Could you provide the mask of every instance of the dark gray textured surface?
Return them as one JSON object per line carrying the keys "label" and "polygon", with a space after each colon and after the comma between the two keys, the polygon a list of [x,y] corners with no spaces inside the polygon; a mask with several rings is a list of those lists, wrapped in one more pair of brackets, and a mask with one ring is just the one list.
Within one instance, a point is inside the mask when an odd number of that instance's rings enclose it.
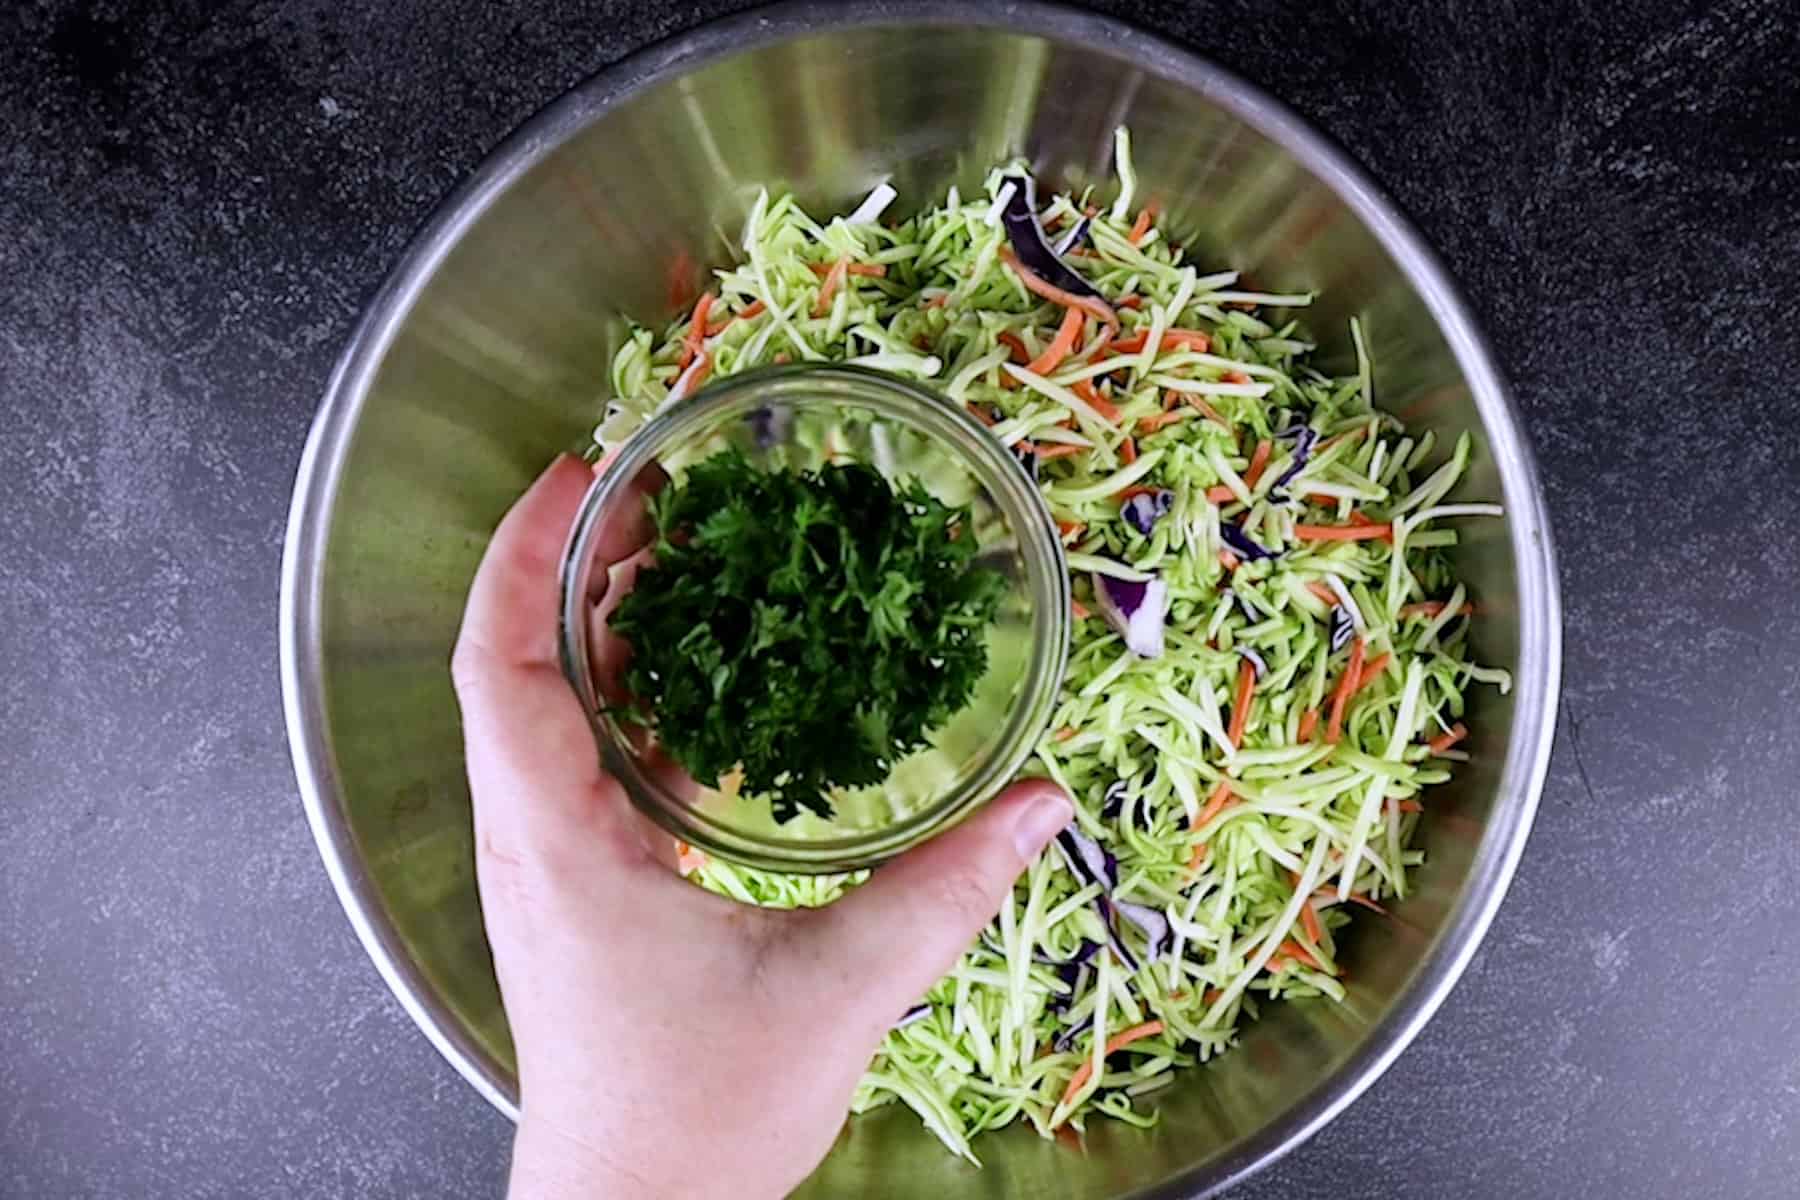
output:
{"label": "dark gray textured surface", "polygon": [[[433,202],[513,124],[585,74],[650,39],[738,5],[598,3],[123,3],[15,6],[0,22],[0,495],[0,1197],[499,1195],[509,1128],[443,1065],[388,998],[339,913],[302,822],[283,740],[275,665],[275,584],[288,487],[313,405],[359,306]],[[1325,1133],[1242,1191],[1243,1197],[1780,1196],[1800,1189],[1800,961],[1791,946],[1800,915],[1800,551],[1790,511],[1800,487],[1800,343],[1789,308],[1800,239],[1799,21],[1780,3],[1341,5],[1222,2],[1107,4],[1259,79],[1344,142],[1404,204],[1467,287],[1531,418],[1561,543],[1567,613],[1565,721],[1535,835],[1487,944],[1441,1014],[1387,1076]]]}

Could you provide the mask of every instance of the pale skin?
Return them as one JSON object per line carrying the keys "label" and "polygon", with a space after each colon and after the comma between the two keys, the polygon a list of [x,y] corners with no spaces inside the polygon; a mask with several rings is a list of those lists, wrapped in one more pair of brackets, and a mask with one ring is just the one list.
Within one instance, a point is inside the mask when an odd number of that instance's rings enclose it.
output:
{"label": "pale skin", "polygon": [[[672,839],[631,807],[618,783],[600,769],[586,720],[556,661],[557,557],[592,474],[581,461],[563,457],[539,478],[497,529],[472,587],[452,666],[463,718],[477,839],[477,871],[486,926],[518,1057],[522,1096],[509,1193],[513,1200],[692,1197],[772,1198],[786,1195],[820,1162],[840,1132],[854,1087],[888,1027],[940,977],[997,911],[1016,877],[1072,815],[1067,796],[1046,782],[1018,783],[958,827],[878,870],[868,884],[825,910],[780,913],[741,906],[700,890],[677,876]],[[607,531],[601,556],[622,561],[645,542],[649,530],[641,525]]]}

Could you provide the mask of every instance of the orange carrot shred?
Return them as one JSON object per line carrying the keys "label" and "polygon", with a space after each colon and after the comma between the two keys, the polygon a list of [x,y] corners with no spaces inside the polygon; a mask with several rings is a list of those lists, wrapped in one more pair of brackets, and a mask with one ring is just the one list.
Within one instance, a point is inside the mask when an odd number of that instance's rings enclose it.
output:
{"label": "orange carrot shred", "polygon": [[701,351],[702,340],[707,332],[707,320],[714,297],[712,292],[704,292],[696,301],[690,321],[690,327],[683,339],[683,350],[677,364],[680,368],[685,369]]}
{"label": "orange carrot shred", "polygon": [[1317,913],[1310,903],[1301,905],[1301,918],[1303,927],[1309,940],[1316,944],[1320,943],[1323,939],[1323,931]]}
{"label": "orange carrot shred", "polygon": [[1142,297],[1133,293],[1124,296],[1114,303],[1116,308],[1136,311],[1142,309],[1143,303]]}
{"label": "orange carrot shred", "polygon": [[[1446,606],[1445,601],[1428,601],[1404,605],[1397,611],[1401,617],[1416,615],[1436,616],[1442,613]],[[1474,609],[1473,604],[1465,604],[1458,609],[1458,615],[1465,616],[1473,615]]]}
{"label": "orange carrot shred", "polygon": [[1136,247],[1150,230],[1153,218],[1152,206],[1145,206],[1139,213],[1127,236],[1128,243]]}
{"label": "orange carrot shred", "polygon": [[1085,524],[1077,521],[1066,521],[1058,520],[1057,525],[1060,533],[1064,540],[1078,536],[1085,528]]}
{"label": "orange carrot shred", "polygon": [[1229,780],[1222,780],[1209,795],[1207,801],[1195,818],[1194,825],[1197,829],[1203,827],[1226,808],[1233,795]]}
{"label": "orange carrot shred", "polygon": [[1353,640],[1350,659],[1333,694],[1327,728],[1326,741],[1334,745],[1340,741],[1345,708],[1356,681],[1360,679],[1365,650],[1364,640],[1358,637]]}
{"label": "orange carrot shred", "polygon": [[1338,602],[1336,594],[1329,586],[1320,581],[1315,580],[1309,582],[1306,586],[1308,591],[1317,598],[1328,605],[1336,605]]}
{"label": "orange carrot shred", "polygon": [[1255,668],[1247,656],[1241,662],[1228,733],[1233,750],[1240,748],[1246,726],[1255,683]]}
{"label": "orange carrot shred", "polygon": [[1395,806],[1398,811],[1404,813],[1420,813],[1424,812],[1422,804],[1417,800],[1411,798],[1397,801]]}
{"label": "orange carrot shred", "polygon": [[1137,460],[1138,455],[1135,440],[1127,437],[1120,447],[1120,460],[1125,465],[1129,465]]}
{"label": "orange carrot shred", "polygon": [[1078,600],[1072,600],[1071,605],[1071,613],[1075,620],[1083,620],[1088,619],[1091,615],[1090,611]]}
{"label": "orange carrot shred", "polygon": [[1001,258],[1018,277],[1027,289],[1042,297],[1060,305],[1079,308],[1104,324],[1116,327],[1119,323],[1117,313],[1109,304],[1097,297],[1075,295],[1044,280],[1019,261],[1010,249],[1002,248],[999,253]]}
{"label": "orange carrot shred", "polygon": [[1023,340],[1017,335],[1009,331],[1002,331],[996,335],[997,340],[1008,348],[1012,362],[1023,365],[1031,360],[1030,352]]}
{"label": "orange carrot shred", "polygon": [[1317,541],[1392,540],[1392,527],[1390,523],[1372,523],[1365,525],[1328,526],[1308,524],[1295,524],[1294,529],[1295,538],[1302,541]]}
{"label": "orange carrot shred", "polygon": [[1378,677],[1391,659],[1391,654],[1384,652],[1364,666],[1352,694],[1367,686]]}
{"label": "orange carrot shred", "polygon": [[1246,488],[1253,490],[1267,466],[1272,453],[1272,443],[1265,438],[1259,442],[1251,458],[1247,469],[1243,477]]}
{"label": "orange carrot shred", "polygon": [[1073,385],[1072,390],[1107,421],[1116,423],[1119,416],[1119,408],[1099,393],[1091,380],[1080,380]]}
{"label": "orange carrot shred", "polygon": [[1056,742],[1065,742],[1075,737],[1078,731],[1074,726],[1065,726],[1056,731],[1053,737]]}
{"label": "orange carrot shred", "polygon": [[1468,731],[1464,723],[1458,722],[1447,732],[1439,735],[1428,742],[1428,749],[1431,754],[1438,754],[1449,749],[1468,735]]}
{"label": "orange carrot shred", "polygon": [[1149,485],[1134,485],[1125,488],[1114,494],[1114,499],[1123,503],[1139,495],[1153,495],[1162,489]]}
{"label": "orange carrot shred", "polygon": [[829,313],[834,295],[844,281],[849,263],[847,259],[839,259],[827,272],[816,303],[812,311],[814,317],[823,317]]}
{"label": "orange carrot shred", "polygon": [[1086,315],[1081,309],[1071,307],[1066,310],[1057,332],[1043,353],[1029,363],[1027,369],[1038,375],[1046,375],[1055,369],[1072,351],[1085,323]]}
{"label": "orange carrot shred", "polygon": [[1085,452],[1089,447],[1060,443],[1055,443],[1047,446],[1039,446],[1036,451],[1036,457],[1040,462],[1062,458]]}
{"label": "orange carrot shred", "polygon": [[1297,739],[1300,743],[1309,741],[1316,729],[1319,717],[1318,707],[1311,707],[1302,713],[1297,732]]}
{"label": "orange carrot shred", "polygon": [[[1162,1020],[1152,1020],[1116,1033],[1105,1042],[1102,1054],[1103,1058],[1139,1040],[1160,1034],[1165,1030]],[[1068,1106],[1091,1076],[1093,1061],[1091,1057],[1082,1062],[1074,1072],[1059,1104],[1059,1109]],[[1066,1120],[1069,1114],[1065,1113],[1061,1119]]]}
{"label": "orange carrot shred", "polygon": [[737,314],[737,319],[751,319],[762,314],[766,309],[766,304],[763,300],[759,299],[747,306]]}
{"label": "orange carrot shred", "polygon": [[1222,548],[1219,552],[1218,556],[1221,564],[1227,572],[1235,571],[1240,564],[1239,559],[1231,551]]}
{"label": "orange carrot shred", "polygon": [[1224,504],[1235,500],[1235,494],[1229,486],[1224,484],[1210,486],[1205,493],[1206,499],[1216,504]]}

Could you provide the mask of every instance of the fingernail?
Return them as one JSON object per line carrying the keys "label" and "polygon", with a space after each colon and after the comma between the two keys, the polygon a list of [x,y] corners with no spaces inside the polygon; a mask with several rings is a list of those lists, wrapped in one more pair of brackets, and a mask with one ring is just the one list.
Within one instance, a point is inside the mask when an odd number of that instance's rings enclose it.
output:
{"label": "fingernail", "polygon": [[1073,815],[1072,803],[1059,789],[1045,788],[1035,792],[1017,816],[1013,831],[1016,849],[1022,861],[1030,862],[1057,833],[1069,823]]}

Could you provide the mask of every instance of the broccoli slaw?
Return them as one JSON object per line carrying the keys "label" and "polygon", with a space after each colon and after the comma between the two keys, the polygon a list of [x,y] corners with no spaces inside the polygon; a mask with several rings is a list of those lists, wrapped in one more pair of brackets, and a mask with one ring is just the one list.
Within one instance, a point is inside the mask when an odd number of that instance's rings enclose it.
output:
{"label": "broccoli slaw", "polygon": [[[973,1135],[1024,1118],[1042,1135],[1099,1114],[1141,1126],[1156,1119],[1136,1099],[1172,1082],[1174,1070],[1221,1053],[1264,999],[1344,996],[1336,939],[1352,909],[1404,897],[1424,789],[1450,778],[1470,683],[1510,686],[1506,672],[1473,664],[1467,652],[1470,600],[1441,552],[1459,539],[1455,519],[1501,515],[1497,505],[1445,503],[1472,454],[1466,433],[1446,453],[1375,408],[1363,330],[1352,321],[1356,373],[1333,379],[1308,365],[1313,346],[1289,314],[1312,298],[1243,289],[1236,271],[1199,272],[1139,202],[1126,130],[1115,135],[1120,191],[1109,209],[1063,193],[1041,202],[1024,164],[996,167],[982,191],[882,225],[895,192],[884,184],[847,217],[816,222],[790,197],[758,196],[743,230],[742,260],[663,335],[634,327],[611,365],[612,398],[594,438],[604,449],[712,377],[777,362],[846,361],[925,379],[980,418],[1034,476],[1061,529],[1076,593],[1070,664],[1054,719],[1026,772],[1056,779],[1076,801],[1076,820],[1020,879],[1009,902],[957,965],[887,1036],[856,1095],[854,1111],[903,1102],[954,1152],[974,1162]],[[683,868],[698,884],[747,903],[782,906],[827,904],[861,876],[789,877],[741,868],[684,851]]]}

